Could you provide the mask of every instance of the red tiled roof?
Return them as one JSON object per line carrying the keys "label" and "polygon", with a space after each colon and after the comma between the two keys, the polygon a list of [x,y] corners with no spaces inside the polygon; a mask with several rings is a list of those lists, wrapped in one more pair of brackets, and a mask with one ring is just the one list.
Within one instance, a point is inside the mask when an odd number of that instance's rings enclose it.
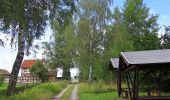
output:
{"label": "red tiled roof", "polygon": [[0,74],[5,75],[10,75],[10,74],[7,70],[3,69],[0,69]]}
{"label": "red tiled roof", "polygon": [[32,65],[36,63],[36,60],[24,60],[21,66],[21,68],[28,68],[32,67]]}

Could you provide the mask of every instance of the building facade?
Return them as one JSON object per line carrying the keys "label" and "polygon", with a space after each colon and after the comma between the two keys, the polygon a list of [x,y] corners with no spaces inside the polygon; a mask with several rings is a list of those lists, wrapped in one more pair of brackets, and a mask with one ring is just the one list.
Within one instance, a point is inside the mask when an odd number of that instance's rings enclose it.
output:
{"label": "building facade", "polygon": [[[29,68],[31,68],[33,64],[35,64],[37,60],[24,60],[21,66],[21,78],[20,76],[18,82],[25,83],[35,83],[40,82],[42,81],[38,78],[39,77],[35,75],[31,73],[30,74]],[[55,81],[56,80],[56,76],[57,74],[56,70],[50,69],[49,68],[48,73],[49,81]]]}

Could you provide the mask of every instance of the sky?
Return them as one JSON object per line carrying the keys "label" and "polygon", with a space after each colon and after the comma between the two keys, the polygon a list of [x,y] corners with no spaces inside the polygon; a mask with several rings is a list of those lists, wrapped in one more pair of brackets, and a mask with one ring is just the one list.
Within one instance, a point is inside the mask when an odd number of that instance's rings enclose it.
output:
{"label": "sky", "polygon": [[[144,2],[146,5],[146,6],[150,8],[150,13],[154,14],[158,14],[159,16],[158,22],[160,26],[165,25],[170,25],[170,0],[144,0]],[[18,52],[14,49],[16,48],[11,49],[10,45],[7,45],[5,48],[0,46],[0,69],[5,69],[9,71],[10,72],[11,72],[14,61],[16,57],[16,52]],[[50,29],[49,25],[46,29],[45,33],[46,35],[41,38],[41,40],[35,42],[38,43],[42,42],[42,40],[45,41],[49,41],[50,39],[50,35],[52,32]],[[123,4],[125,0],[114,0],[113,3],[113,7],[119,6],[117,7],[121,8],[123,7]],[[41,59],[42,58],[42,54],[43,50],[39,50],[37,56],[37,58]],[[26,56],[25,55],[24,59],[31,59],[35,58],[34,55],[32,55],[28,57]],[[0,34],[0,38],[4,37],[1,32]],[[163,27],[160,31],[161,34],[163,31]],[[9,42],[6,43],[9,44]],[[74,72],[73,74],[75,74]]]}
{"label": "sky", "polygon": [[[154,14],[159,15],[158,23],[160,26],[161,27],[164,25],[170,25],[170,0],[143,0],[145,5],[150,9],[150,13]],[[126,0],[114,0],[113,4],[115,8],[117,6],[120,8],[122,8],[125,1]],[[160,33],[164,32],[163,28],[161,28]]]}

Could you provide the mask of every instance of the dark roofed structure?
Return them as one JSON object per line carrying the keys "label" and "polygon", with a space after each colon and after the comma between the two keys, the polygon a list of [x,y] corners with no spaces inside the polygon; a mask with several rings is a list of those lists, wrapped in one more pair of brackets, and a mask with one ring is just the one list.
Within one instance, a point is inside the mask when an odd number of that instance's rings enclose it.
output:
{"label": "dark roofed structure", "polygon": [[2,74],[4,78],[4,82],[7,83],[9,82],[10,74],[7,70],[3,69],[0,69],[0,74]]}
{"label": "dark roofed structure", "polygon": [[125,59],[127,64],[143,64],[150,63],[148,64],[155,63],[170,63],[170,49],[165,49],[161,50],[155,50],[141,51],[125,52],[121,52],[121,56],[125,58],[123,59]]}
{"label": "dark roofed structure", "polygon": [[[160,72],[161,73],[163,73],[165,71],[170,71],[170,49],[163,49],[161,50],[155,50],[137,51],[125,52],[121,52],[119,59],[119,66],[117,71],[118,73],[118,94],[120,95],[122,94],[122,90],[121,83],[123,75],[125,75],[128,85],[128,91],[130,100],[146,99],[147,100],[155,99],[158,100],[158,99],[160,100],[164,99],[163,100],[167,99],[170,100],[170,96],[162,97],[164,96],[152,97],[153,96],[147,97],[149,96],[144,97],[138,96],[138,92],[139,78],[139,72],[147,70],[148,71],[148,75],[152,71],[159,71],[159,75],[158,78],[160,82],[161,76]],[[132,75],[133,73],[133,77],[129,77],[131,72]],[[157,76],[151,75],[155,77]],[[156,84],[158,84],[157,82]]]}
{"label": "dark roofed structure", "polygon": [[155,50],[141,51],[125,52],[121,52],[120,56],[120,60],[122,57],[121,63],[123,60],[123,64],[124,62],[126,66],[122,66],[121,65],[122,69],[126,69],[133,66],[134,68],[134,65],[139,67],[142,66],[143,68],[154,67],[161,66],[163,69],[163,67],[170,68],[170,67],[166,65],[169,64],[170,64],[170,49],[163,49],[161,50]]}
{"label": "dark roofed structure", "polygon": [[118,69],[119,65],[119,58],[111,58],[110,61],[109,68],[110,70],[114,70]]}
{"label": "dark roofed structure", "polygon": [[4,76],[10,76],[10,74],[7,70],[3,69],[0,69],[0,74],[2,74]]}

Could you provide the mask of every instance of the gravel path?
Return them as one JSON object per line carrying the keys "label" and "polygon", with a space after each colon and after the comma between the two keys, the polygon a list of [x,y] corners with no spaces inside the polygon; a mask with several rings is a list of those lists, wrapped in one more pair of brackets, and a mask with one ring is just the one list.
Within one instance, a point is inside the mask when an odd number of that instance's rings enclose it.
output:
{"label": "gravel path", "polygon": [[71,100],[79,100],[77,92],[77,85],[78,87],[77,83],[72,91],[72,93],[70,99]]}
{"label": "gravel path", "polygon": [[70,86],[70,85],[62,91],[57,95],[52,98],[52,100],[60,100],[60,99],[62,96],[67,90]]}

